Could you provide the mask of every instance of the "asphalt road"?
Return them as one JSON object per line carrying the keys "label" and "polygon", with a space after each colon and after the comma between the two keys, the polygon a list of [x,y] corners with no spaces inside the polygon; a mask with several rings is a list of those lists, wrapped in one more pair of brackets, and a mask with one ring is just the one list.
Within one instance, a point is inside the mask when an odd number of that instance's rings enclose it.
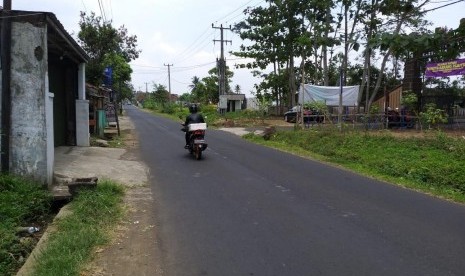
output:
{"label": "asphalt road", "polygon": [[158,241],[164,275],[393,275],[465,275],[465,206],[449,202],[354,174],[345,170],[252,144],[230,133],[209,129],[206,137],[209,147],[200,161],[195,160],[184,148],[184,134],[179,123],[146,113],[131,106],[125,109],[135,125],[140,142],[141,156],[150,168],[152,190],[156,201]]}

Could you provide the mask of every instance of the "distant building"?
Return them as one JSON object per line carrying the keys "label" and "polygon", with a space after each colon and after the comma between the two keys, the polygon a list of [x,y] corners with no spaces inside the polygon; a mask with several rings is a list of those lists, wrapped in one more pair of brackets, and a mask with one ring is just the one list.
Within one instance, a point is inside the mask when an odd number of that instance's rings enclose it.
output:
{"label": "distant building", "polygon": [[226,94],[224,95],[220,95],[219,98],[219,106],[220,112],[232,112],[239,111],[246,108],[245,107],[244,105],[243,105],[245,101],[245,94]]}

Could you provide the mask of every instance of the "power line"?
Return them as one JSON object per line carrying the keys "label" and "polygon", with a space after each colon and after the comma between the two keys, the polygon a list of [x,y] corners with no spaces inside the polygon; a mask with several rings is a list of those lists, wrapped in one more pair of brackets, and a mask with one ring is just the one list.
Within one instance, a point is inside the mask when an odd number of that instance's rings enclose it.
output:
{"label": "power line", "polygon": [[200,38],[204,36],[210,29],[208,28],[206,28],[204,32],[194,40],[195,41],[186,48],[179,54],[176,57],[175,55],[175,59],[179,56],[181,56],[188,50],[196,44],[196,42],[200,40]]}
{"label": "power line", "polygon": [[[204,48],[211,40],[211,36],[213,36],[214,32],[210,33],[206,38],[205,36],[208,32],[208,27],[201,35],[196,38],[192,44],[191,44],[173,59],[179,64],[190,58],[190,54]],[[219,19],[213,22],[221,20],[226,20],[228,16],[232,15],[255,0],[249,0],[232,11],[223,16]],[[265,0],[261,0],[254,6],[257,6],[266,1]],[[233,18],[237,18],[237,17],[242,15],[242,11],[239,14],[234,16]],[[226,21],[231,21],[229,19]]]}
{"label": "power line", "polygon": [[172,80],[177,83],[185,85],[189,85],[192,83],[188,83],[182,82],[173,78]]}
{"label": "power line", "polygon": [[[242,8],[246,6],[255,0],[250,0],[245,3],[241,5],[237,8],[225,15],[218,19],[214,21],[215,23],[219,21],[223,21],[228,22],[232,20],[227,17],[233,14]],[[261,4],[261,3],[265,2],[265,0],[261,0],[261,1],[254,5],[257,6]],[[240,15],[242,14],[242,10],[239,14]],[[233,17],[233,18],[237,17],[237,15]]]}
{"label": "power line", "polygon": [[[203,67],[209,65],[216,63],[214,62],[206,62],[208,63],[197,64],[189,66],[178,66],[174,68],[173,67],[173,71],[179,72],[180,71],[186,71]],[[158,71],[160,72],[158,73],[164,73],[164,67],[157,67],[153,66],[143,65],[132,64],[131,66],[142,67],[157,69],[159,70],[147,71],[145,72],[148,73],[152,73]],[[142,73],[144,72],[140,72],[138,73]]]}
{"label": "power line", "polygon": [[436,10],[446,7],[451,5],[456,4],[460,2],[464,2],[464,0],[457,0],[457,1],[450,3],[437,7],[427,10],[422,11],[419,13],[425,13]]}
{"label": "power line", "polygon": [[155,68],[158,69],[164,69],[164,67],[153,66],[147,65],[129,64],[132,66],[141,67]]}
{"label": "power line", "polygon": [[214,64],[216,62],[207,62],[209,63],[205,63],[196,65],[180,67],[177,67],[176,70],[178,69],[182,69],[179,71],[186,71],[199,68],[204,67],[208,65]]}
{"label": "power line", "polygon": [[[231,22],[232,22],[234,18],[235,19],[240,16],[241,16],[243,17],[239,20],[237,21],[241,21],[245,19],[246,18],[244,14],[242,12],[240,13],[235,16],[231,18],[226,19],[226,18],[224,19],[226,23]],[[259,6],[264,2],[267,0],[263,0],[261,1],[256,4],[252,6],[250,6],[250,8],[254,8]]]}
{"label": "power line", "polygon": [[109,0],[110,11],[112,22],[114,18],[113,17],[112,1],[113,0]]}
{"label": "power line", "polygon": [[98,2],[102,18],[104,19],[104,22],[108,21],[106,19],[106,18],[104,10],[102,5],[101,0],[98,0]]}
{"label": "power line", "polygon": [[[188,47],[185,51],[184,49],[183,54],[181,54],[177,55],[176,63],[181,63],[188,59],[190,59],[193,53],[194,53],[201,50],[202,49],[211,42],[211,38],[214,36],[214,32],[213,31],[207,36],[209,37],[205,37],[202,42],[196,44],[198,45],[194,47]],[[199,37],[198,39],[195,41],[199,41]],[[194,43],[190,45],[195,45],[195,43]],[[192,49],[187,49],[190,48]]]}
{"label": "power line", "polygon": [[84,11],[88,12],[87,11],[87,10],[86,6],[84,2],[84,0],[81,0],[82,4],[84,8]]}
{"label": "power line", "polygon": [[163,75],[167,72],[162,72],[146,71],[134,71],[131,73],[136,75],[140,75],[151,74],[149,75],[157,74]]}

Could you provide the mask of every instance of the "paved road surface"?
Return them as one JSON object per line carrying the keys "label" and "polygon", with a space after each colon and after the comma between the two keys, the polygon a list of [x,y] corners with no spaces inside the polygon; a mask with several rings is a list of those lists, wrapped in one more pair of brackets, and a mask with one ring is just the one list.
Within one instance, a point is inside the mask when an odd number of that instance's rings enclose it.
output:
{"label": "paved road surface", "polygon": [[183,149],[184,135],[178,123],[128,107],[126,112],[134,122],[139,137],[142,156],[151,171],[151,184],[156,203],[155,208],[162,266],[165,275],[403,275],[465,275],[465,207],[367,178],[327,165],[249,143],[235,135],[217,130],[209,130],[206,137],[209,147],[202,160],[196,161]]}

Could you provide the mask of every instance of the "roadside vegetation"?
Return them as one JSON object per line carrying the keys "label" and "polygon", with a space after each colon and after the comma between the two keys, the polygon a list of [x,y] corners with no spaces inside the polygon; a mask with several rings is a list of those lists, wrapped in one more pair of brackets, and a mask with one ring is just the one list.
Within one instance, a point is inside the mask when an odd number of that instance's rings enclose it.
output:
{"label": "roadside vegetation", "polygon": [[463,137],[457,138],[451,137],[440,131],[428,131],[421,137],[406,136],[402,137],[395,136],[392,131],[347,131],[341,132],[336,129],[315,128],[308,130],[277,131],[266,140],[261,136],[251,134],[244,136],[248,140],[302,156],[340,165],[359,173],[445,198],[460,202],[465,202],[465,146],[465,141]]}
{"label": "roadside vegetation", "polygon": [[[264,110],[243,110],[235,112],[228,112],[224,114],[219,114],[216,105],[208,104],[204,104],[200,103],[200,112],[204,117],[210,128],[211,127],[217,127],[226,126],[230,127],[235,126],[249,126],[262,125],[266,124],[266,120],[270,118]],[[177,120],[184,121],[189,112],[187,105],[164,102],[157,101],[155,96],[150,96],[143,102],[143,108],[159,115],[165,116]],[[280,121],[281,117],[279,117]]]}
{"label": "roadside vegetation", "polygon": [[47,224],[51,217],[51,211],[52,197],[48,191],[33,181],[13,176],[5,175],[0,175],[0,275],[14,275],[17,270],[21,267],[29,254],[35,246],[39,238],[35,233],[28,233],[28,227],[38,227],[42,232],[42,227]]}
{"label": "roadside vegetation", "polygon": [[123,202],[124,190],[122,186],[110,181],[101,181],[94,190],[82,190],[67,207],[70,212],[68,215],[58,218],[54,222],[54,226],[56,230],[50,237],[47,243],[47,247],[42,250],[40,254],[40,258],[34,268],[34,275],[38,276],[59,275],[79,275],[84,266],[92,259],[95,248],[104,245],[110,241],[112,231],[124,214]]}
{"label": "roadside vegetation", "polygon": [[[55,229],[49,237],[46,248],[41,248],[39,261],[35,265],[33,275],[78,275],[85,264],[92,258],[95,248],[106,243],[110,240],[111,230],[123,216],[124,212],[122,201],[124,193],[123,187],[111,181],[101,181],[94,190],[82,190],[67,207],[70,214],[55,220],[50,224],[56,212],[52,203],[52,196],[49,191],[37,183],[20,177],[5,175],[0,175],[0,275],[14,275],[24,264],[26,260],[47,228],[51,226]],[[36,227],[36,230],[28,231],[30,227]]]}

